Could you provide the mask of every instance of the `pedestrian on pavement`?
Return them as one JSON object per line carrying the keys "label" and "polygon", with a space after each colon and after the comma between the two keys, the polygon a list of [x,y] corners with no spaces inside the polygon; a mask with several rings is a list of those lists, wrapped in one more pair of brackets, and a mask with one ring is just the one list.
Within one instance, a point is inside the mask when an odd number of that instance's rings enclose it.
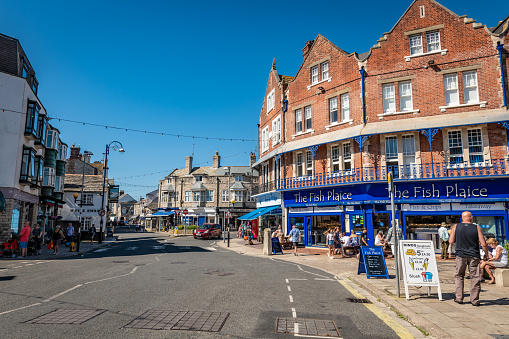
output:
{"label": "pedestrian on pavement", "polygon": [[58,241],[65,238],[59,225],[57,225],[52,235],[53,249],[53,253],[54,255],[58,255]]}
{"label": "pedestrian on pavement", "polygon": [[92,227],[90,229],[90,233],[91,243],[93,243],[96,232],[96,229],[95,224],[92,224]]}
{"label": "pedestrian on pavement", "polygon": [[334,259],[334,249],[335,245],[334,236],[334,231],[331,227],[326,233],[327,242],[328,248],[329,250],[328,255],[330,259]]}
{"label": "pedestrian on pavement", "polygon": [[492,272],[492,269],[499,268],[507,268],[509,265],[509,261],[508,254],[504,247],[500,245],[498,241],[494,238],[489,238],[486,242],[490,248],[494,250],[487,261],[485,260],[482,262],[480,267],[482,272],[483,268],[487,272],[491,279],[487,284],[495,284],[495,279]]}
{"label": "pedestrian on pavement", "polygon": [[361,235],[361,246],[368,246],[367,240],[368,242],[367,233],[367,229],[365,228],[364,227]]}
{"label": "pedestrian on pavement", "polygon": [[30,223],[27,221],[25,221],[25,225],[24,227],[18,235],[20,239],[20,246],[22,254],[22,258],[27,256],[27,246],[31,231]]}
{"label": "pedestrian on pavement", "polygon": [[41,255],[42,239],[42,229],[41,229],[39,224],[36,224],[33,231],[32,232],[33,238],[35,242],[36,250],[36,255]]}
{"label": "pedestrian on pavement", "polygon": [[[387,238],[386,242],[390,244],[393,257],[395,257],[395,235],[394,230],[392,224],[387,234]],[[403,238],[402,232],[400,227],[398,226],[396,226],[396,232],[398,240],[402,240]]]}
{"label": "pedestrian on pavement", "polygon": [[448,253],[447,253],[449,245],[449,235],[448,230],[446,227],[446,223],[442,221],[441,226],[438,230],[438,234],[440,239],[441,245],[441,259],[449,259]]}
{"label": "pedestrian on pavement", "polygon": [[470,300],[473,306],[480,306],[479,298],[481,281],[480,266],[481,260],[479,246],[480,244],[484,251],[484,259],[488,261],[488,249],[480,226],[473,223],[472,213],[468,211],[462,212],[462,223],[453,225],[449,243],[456,243],[456,250],[455,295],[455,302],[461,304],[463,303],[464,282],[466,267],[469,266],[469,272],[471,280],[470,296]]}
{"label": "pedestrian on pavement", "polygon": [[359,246],[359,238],[357,234],[353,231],[352,230],[350,237],[350,246]]}
{"label": "pedestrian on pavement", "polygon": [[73,228],[72,223],[69,223],[67,228],[66,231],[66,238],[67,242],[71,243],[73,242],[74,230],[74,226]]}
{"label": "pedestrian on pavement", "polygon": [[301,233],[299,229],[297,228],[295,224],[293,226],[292,224],[292,229],[289,233],[288,237],[293,244],[294,250],[294,256],[298,256],[297,250],[298,244],[301,240]]}

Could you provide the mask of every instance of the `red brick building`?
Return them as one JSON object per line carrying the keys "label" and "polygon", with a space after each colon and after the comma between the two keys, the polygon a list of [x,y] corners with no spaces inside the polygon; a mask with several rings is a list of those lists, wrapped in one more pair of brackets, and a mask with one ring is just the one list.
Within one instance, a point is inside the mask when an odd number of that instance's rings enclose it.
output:
{"label": "red brick building", "polygon": [[260,166],[260,188],[257,198],[261,201],[271,200],[281,204],[285,229],[296,223],[305,236],[302,241],[304,245],[321,245],[325,243],[324,230],[337,226],[347,233],[367,227],[371,244],[377,230],[385,231],[391,223],[388,211],[387,174],[391,170],[396,178],[398,218],[406,237],[413,239],[437,239],[436,231],[443,221],[449,226],[458,221],[462,210],[471,209],[478,224],[501,240],[506,239],[508,231],[506,194],[498,188],[509,183],[508,141],[509,115],[507,104],[509,93],[508,83],[509,17],[490,28],[465,16],[459,16],[433,0],[415,0],[390,31],[385,33],[368,52],[360,54],[345,52],[321,35],[307,42],[303,50],[303,62],[294,77],[278,75],[274,61],[269,77],[259,124],[260,152],[256,166]]}

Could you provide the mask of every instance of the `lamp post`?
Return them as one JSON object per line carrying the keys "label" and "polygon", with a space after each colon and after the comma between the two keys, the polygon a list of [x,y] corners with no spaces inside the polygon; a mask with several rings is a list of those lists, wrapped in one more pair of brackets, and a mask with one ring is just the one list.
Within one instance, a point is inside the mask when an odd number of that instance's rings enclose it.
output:
{"label": "lamp post", "polygon": [[[107,166],[108,156],[110,148],[110,146],[113,150],[118,151],[121,153],[125,152],[125,151],[122,145],[119,141],[112,141],[112,142],[106,145],[105,159],[104,163],[103,174],[103,181],[102,198],[101,211],[104,212],[105,198],[105,193],[106,179],[107,171],[108,167]],[[106,213],[101,217],[100,222],[99,243],[102,243],[103,238],[104,216],[106,216]]]}
{"label": "lamp post", "polygon": [[[93,153],[89,151],[84,151],[83,154],[83,165],[82,176],[81,195],[79,201],[80,208],[79,211],[79,222],[77,236],[76,252],[79,252],[80,250],[81,231],[82,225],[82,218],[83,196],[84,192],[85,170],[85,165],[86,167],[85,157],[93,155]],[[74,193],[73,196],[75,200],[75,204],[77,201],[78,193]]]}

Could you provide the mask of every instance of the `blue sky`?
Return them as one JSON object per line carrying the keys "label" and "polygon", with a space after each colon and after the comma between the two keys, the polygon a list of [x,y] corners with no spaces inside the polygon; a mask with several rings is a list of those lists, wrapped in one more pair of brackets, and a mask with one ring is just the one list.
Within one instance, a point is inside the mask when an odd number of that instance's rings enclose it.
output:
{"label": "blue sky", "polygon": [[[302,47],[320,33],[347,52],[366,52],[384,32],[390,30],[412,1],[383,2],[379,1],[364,1],[361,8],[356,1],[324,1],[320,3],[305,1],[143,1],[91,0],[84,2],[61,1],[3,0],[0,4],[0,32],[19,39],[35,71],[40,84],[39,96],[50,116],[93,123],[160,132],[215,137],[257,139],[257,124],[272,60],[276,58],[278,73],[294,76],[302,61]],[[110,173],[127,193],[136,198],[156,188],[158,181],[170,172],[120,179],[142,174],[165,171],[183,167],[185,157],[194,151],[194,164],[210,165],[213,153],[219,150],[223,165],[248,165],[249,152],[255,150],[256,142],[236,142],[193,139],[120,131],[53,120],[52,124],[61,130],[61,140],[70,145],[74,143],[94,153],[93,160],[101,159],[107,143],[114,140],[122,142],[126,153],[110,152]],[[469,0],[445,0],[439,2],[459,15],[467,15],[490,27],[495,25],[509,14],[509,9],[495,11],[481,2]]]}

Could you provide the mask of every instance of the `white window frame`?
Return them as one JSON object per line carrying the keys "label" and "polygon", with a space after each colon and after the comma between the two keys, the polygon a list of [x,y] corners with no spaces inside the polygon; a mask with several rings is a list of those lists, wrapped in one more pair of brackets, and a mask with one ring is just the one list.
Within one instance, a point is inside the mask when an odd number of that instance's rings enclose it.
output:
{"label": "white window frame", "polygon": [[[445,74],[443,78],[444,86],[444,93],[445,105],[448,106],[452,106],[459,105],[460,102],[459,98],[458,83],[458,78],[457,73],[451,73],[449,74]],[[452,96],[453,97],[457,98],[456,99],[455,101],[451,101]],[[449,102],[448,100],[449,97]]]}
{"label": "white window frame", "polygon": [[45,186],[54,187],[55,185],[56,172],[54,168],[48,167],[43,167],[43,186]]}
{"label": "white window frame", "polygon": [[275,108],[275,89],[271,89],[273,90],[267,95],[267,114],[273,109]]}
{"label": "white window frame", "polygon": [[[338,112],[337,105],[338,99],[337,97],[333,97],[329,99],[329,118],[330,124],[334,124],[338,122]],[[334,117],[335,114],[335,119]]]}
{"label": "white window frame", "polygon": [[304,176],[304,165],[303,152],[302,154],[301,152],[296,154],[296,163],[295,161],[296,167],[296,175],[297,177],[301,177]]}
{"label": "white window frame", "polygon": [[418,35],[413,35],[409,36],[410,55],[418,55],[423,53],[422,36],[421,34],[416,34]]}
{"label": "white window frame", "polygon": [[321,71],[321,80],[323,81],[329,79],[329,63],[330,62],[326,61],[320,64]]}
{"label": "white window frame", "polygon": [[91,228],[92,222],[92,217],[82,217],[82,230],[87,231]]}
{"label": "white window frame", "polygon": [[[463,164],[464,162],[463,145],[462,135],[462,131],[460,130],[449,130],[447,134],[447,142],[449,153],[449,164],[454,165]],[[452,155],[451,150],[452,149],[459,149],[460,153]],[[459,159],[456,161],[451,161],[452,158]],[[452,145],[451,142],[455,140],[455,141]],[[454,139],[450,138],[454,135]],[[459,135],[459,138],[455,137]]]}
{"label": "white window frame", "polygon": [[314,172],[314,161],[313,156],[311,151],[308,151],[305,153],[306,155],[305,170],[306,176],[312,176]]}
{"label": "white window frame", "polygon": [[262,152],[265,152],[269,150],[269,126],[266,126],[262,131]]}
{"label": "white window frame", "polygon": [[83,199],[83,204],[89,205],[93,205],[93,200],[94,194],[92,193],[84,193],[81,199]]}
{"label": "white window frame", "polygon": [[281,141],[281,116],[278,116],[277,118],[273,120],[272,125],[273,141],[273,145],[279,144]]}
{"label": "white window frame", "polygon": [[[311,131],[312,129],[312,113],[311,106],[308,106],[304,107],[304,123],[305,131]],[[308,123],[309,120],[309,125]]]}
{"label": "white window frame", "polygon": [[192,197],[193,199],[192,192],[190,191],[185,191],[185,197],[184,201],[187,202],[192,202]]}
{"label": "white window frame", "polygon": [[[479,103],[478,83],[477,78],[477,70],[472,70],[474,71],[470,71],[462,72],[463,87],[464,97],[464,103],[467,104]],[[469,93],[472,91],[472,94],[475,93],[475,98],[473,99],[470,98],[471,94],[466,94]],[[467,100],[467,96],[469,97],[468,102]],[[473,83],[472,81],[468,80],[473,80]],[[470,77],[470,79],[467,78]]]}
{"label": "white window frame", "polygon": [[221,201],[224,202],[229,202],[229,197],[228,190],[222,190],[221,197]]}
{"label": "white window frame", "polygon": [[[473,128],[467,130],[467,137],[469,157],[469,161],[471,165],[475,164],[484,163],[484,154],[482,128]],[[480,147],[480,151],[472,151],[472,147]],[[473,155],[481,158],[478,160],[472,159]],[[478,135],[476,136],[473,135],[474,131]],[[476,139],[475,141],[472,139]]]}
{"label": "white window frame", "polygon": [[341,122],[349,121],[350,119],[349,100],[349,93],[345,93],[340,96],[341,110]]}
{"label": "white window frame", "polygon": [[206,193],[206,202],[213,202],[214,200],[214,191],[212,190],[207,190]]}
{"label": "white window frame", "polygon": [[205,201],[205,197],[204,192],[200,191],[193,191],[193,202],[203,202]]}
{"label": "white window frame", "polygon": [[[431,32],[426,32],[427,50],[427,52],[430,52],[441,51],[441,47],[440,32],[438,31],[429,31]],[[432,42],[431,40],[433,39],[436,38],[436,40]],[[431,47],[430,46],[436,46],[434,47],[429,48]]]}
{"label": "white window frame", "polygon": [[[413,106],[412,87],[411,80],[407,80],[409,81],[402,81],[398,83],[399,95],[400,111],[403,112],[413,111]],[[403,104],[404,100],[409,100],[409,107],[403,107]],[[409,89],[409,92],[405,93],[405,92],[403,87],[408,85]]]}
{"label": "white window frame", "polygon": [[331,166],[330,171],[334,173],[335,173],[339,172],[340,168],[340,149],[339,145],[333,145],[331,148]]}
{"label": "white window frame", "polygon": [[318,83],[319,82],[319,78],[318,65],[311,67],[310,71],[311,75],[311,84],[313,85]]}
{"label": "white window frame", "polygon": [[[398,158],[398,140],[397,136],[393,135],[389,136],[386,136],[385,139],[385,154],[386,160],[394,161],[395,159],[397,162]],[[395,152],[388,152],[388,147],[387,147],[389,139],[390,140],[394,140],[396,148],[395,147]]]}
{"label": "white window frame", "polygon": [[395,113],[396,111],[395,90],[395,88],[394,83],[388,83],[382,85],[382,89],[383,109],[383,113],[386,114]]}
{"label": "white window frame", "polygon": [[303,131],[303,126],[304,128],[303,120],[302,109],[300,108],[296,110],[295,111],[295,122],[296,120],[295,130],[296,134],[304,132]]}
{"label": "white window frame", "polygon": [[246,192],[246,200],[247,202],[251,202],[255,200],[254,199],[252,196],[252,191],[250,190]]}
{"label": "white window frame", "polygon": [[[345,172],[349,172],[353,169],[352,162],[352,146],[351,142],[346,142],[342,144],[342,160],[343,164],[342,169]],[[347,169],[347,164],[349,164],[350,169]],[[348,153],[347,151],[348,148]]]}
{"label": "white window frame", "polygon": [[242,191],[232,191],[233,199],[237,202],[243,202],[244,200],[244,192]]}

